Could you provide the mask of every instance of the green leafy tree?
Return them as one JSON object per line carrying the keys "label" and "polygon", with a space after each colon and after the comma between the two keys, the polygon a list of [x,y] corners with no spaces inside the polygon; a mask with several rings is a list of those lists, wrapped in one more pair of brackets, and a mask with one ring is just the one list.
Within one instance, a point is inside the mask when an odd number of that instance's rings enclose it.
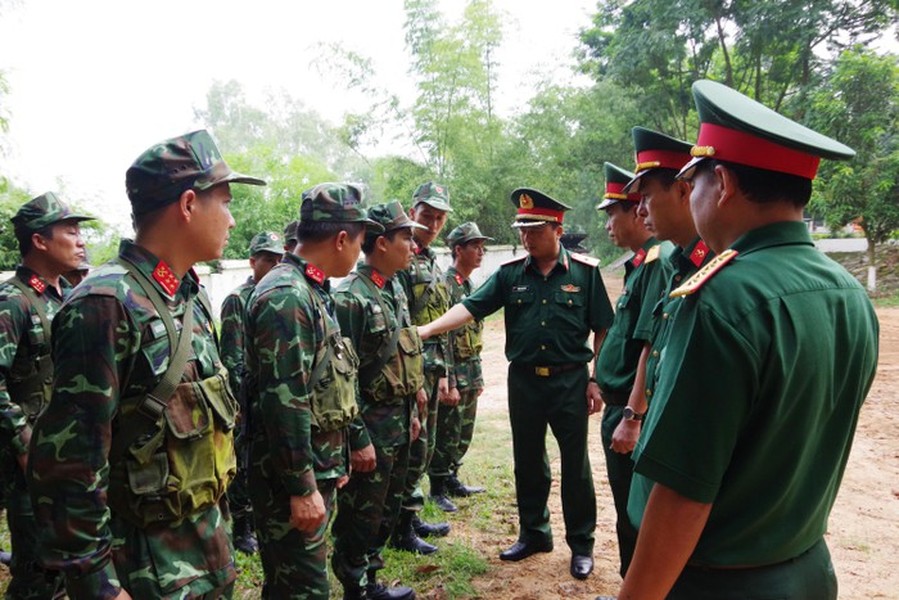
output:
{"label": "green leafy tree", "polygon": [[847,162],[823,161],[812,209],[825,217],[827,223],[834,229],[856,221],[861,225],[868,243],[869,288],[876,287],[875,247],[886,241],[899,226],[899,58],[894,55],[879,56],[859,45],[841,54],[825,84],[813,94],[809,119],[811,126],[836,138],[856,150],[856,158]]}

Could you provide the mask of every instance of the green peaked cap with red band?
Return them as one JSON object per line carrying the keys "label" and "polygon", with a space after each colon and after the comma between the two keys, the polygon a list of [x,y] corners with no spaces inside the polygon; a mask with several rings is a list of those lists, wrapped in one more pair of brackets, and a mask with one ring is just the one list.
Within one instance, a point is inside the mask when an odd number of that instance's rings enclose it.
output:
{"label": "green peaked cap with red band", "polygon": [[700,128],[697,142],[691,149],[692,160],[681,169],[678,177],[690,177],[696,165],[703,160],[713,159],[796,176],[811,180],[815,178],[820,159],[852,159],[856,152],[843,144],[791,120],[725,85],[709,80],[701,80],[693,83],[692,90],[700,121]]}
{"label": "green peaked cap with red band", "polygon": [[606,183],[602,202],[596,206],[597,210],[601,210],[620,202],[627,202],[636,203],[640,201],[641,197],[638,193],[625,193],[624,188],[634,177],[634,173],[625,170],[609,162],[605,162],[604,167]]}

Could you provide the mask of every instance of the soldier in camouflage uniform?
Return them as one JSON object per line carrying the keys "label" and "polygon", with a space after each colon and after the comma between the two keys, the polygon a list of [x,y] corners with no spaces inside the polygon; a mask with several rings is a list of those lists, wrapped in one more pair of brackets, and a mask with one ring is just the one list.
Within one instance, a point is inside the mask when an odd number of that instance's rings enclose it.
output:
{"label": "soldier in camouflage uniform", "polygon": [[72,288],[61,275],[76,267],[84,260],[85,250],[78,223],[91,218],[74,213],[52,193],[48,192],[24,204],[12,219],[22,258],[14,276],[0,285],[0,458],[0,464],[13,554],[10,569],[12,579],[5,595],[9,598],[52,598],[63,589],[61,573],[44,569],[39,564],[37,541],[37,526],[25,476],[29,442],[35,420],[50,400],[52,375],[51,348],[51,321]]}
{"label": "soldier in camouflage uniform", "polygon": [[[347,454],[352,468],[363,473],[375,469],[375,452],[358,412],[355,395],[358,360],[352,344],[342,337],[329,290],[328,276],[343,277],[351,271],[359,255],[366,226],[381,227],[367,219],[358,187],[326,182],[315,187],[301,204],[296,254],[290,253],[257,284],[247,309],[247,376],[251,449],[250,490],[265,577],[262,598],[322,600],[329,598],[326,533],[336,490],[348,480]],[[349,426],[357,418],[357,426],[350,430]]]}
{"label": "soldier in camouflage uniform", "polygon": [[[245,369],[245,316],[247,301],[257,282],[279,262],[283,254],[280,235],[273,232],[261,232],[252,238],[249,248],[251,276],[225,298],[221,308],[221,360],[228,370],[231,387],[240,405],[241,415],[248,413],[242,386]],[[248,476],[249,441],[246,435],[246,419],[242,416],[235,434],[235,446],[237,458],[237,474],[228,491],[228,499],[233,518],[233,540],[235,548],[247,554],[254,554],[258,549],[252,517],[252,509],[248,494]]]}
{"label": "soldier in camouflage uniform", "polygon": [[375,448],[377,460],[376,470],[368,473],[354,473],[338,498],[338,512],[332,529],[335,547],[332,564],[344,587],[346,600],[365,597],[371,600],[406,600],[416,597],[409,587],[389,588],[377,583],[377,571],[383,567],[382,551],[398,519],[406,477],[410,443],[420,430],[415,397],[423,384],[422,343],[412,323],[405,292],[394,276],[397,271],[408,268],[413,255],[412,230],[425,228],[406,216],[398,200],[370,208],[369,217],[384,226],[384,234],[368,234],[363,247],[365,258],[354,273],[342,281],[335,298],[341,329],[352,341],[360,356],[358,405],[362,419]]}
{"label": "soldier in camouflage uniform", "polygon": [[54,389],[51,402],[35,425],[30,448],[29,477],[41,534],[41,556],[47,566],[65,571],[67,593],[72,600],[124,598],[230,598],[236,576],[229,533],[230,517],[224,493],[236,470],[232,434],[238,410],[219,356],[209,300],[191,265],[220,257],[234,222],[229,210],[231,183],[263,185],[263,181],[236,173],[227,166],[208,132],[200,130],[156,144],[140,155],[125,174],[137,239],[121,241],[118,258],[97,268],[76,288],[53,322]]}
{"label": "soldier in camouflage uniform", "polygon": [[283,234],[284,234],[284,252],[289,253],[295,250],[297,243],[297,231],[298,221],[295,220],[290,222],[285,226]]}
{"label": "soldier in camouflage uniform", "polygon": [[[456,406],[441,404],[438,409],[437,442],[429,473],[432,480],[436,477],[445,477],[447,494],[456,497],[465,497],[485,491],[482,487],[465,486],[458,478],[458,470],[472,440],[477,409],[477,400],[484,387],[481,358],[483,321],[472,321],[459,329],[450,332],[450,346],[454,354],[453,371],[460,399]],[[493,239],[482,235],[476,223],[467,222],[453,229],[447,237],[447,242],[453,254],[453,264],[447,271],[445,279],[450,292],[450,301],[453,305],[460,302],[472,292],[472,286],[469,277],[474,270],[480,267],[485,251],[485,242]]]}
{"label": "soldier in camouflage uniform", "polygon": [[[419,438],[412,444],[402,511],[391,541],[392,547],[422,554],[430,554],[437,551],[437,547],[420,538],[431,535],[446,536],[450,531],[449,523],[430,524],[420,520],[417,514],[423,506],[424,500],[420,487],[422,475],[427,472],[436,443],[438,402],[457,404],[458,396],[454,381],[450,381],[452,360],[446,334],[427,341],[424,346],[425,385],[423,393],[419,395],[419,406],[422,429]],[[413,206],[410,210],[411,219],[427,228],[414,230],[415,254],[410,268],[397,273],[408,299],[413,321],[417,325],[426,324],[443,314],[449,307],[449,294],[442,270],[436,261],[436,255],[430,246],[442,230],[450,210],[448,190],[443,186],[432,181],[419,185],[413,195]],[[431,493],[441,509],[451,512],[457,509],[445,495],[444,478],[431,478]]]}

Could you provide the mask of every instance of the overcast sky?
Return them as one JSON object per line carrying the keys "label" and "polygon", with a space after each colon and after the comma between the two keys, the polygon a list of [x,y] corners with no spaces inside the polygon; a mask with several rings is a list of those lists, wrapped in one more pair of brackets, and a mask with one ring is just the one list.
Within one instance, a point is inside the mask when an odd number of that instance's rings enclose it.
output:
{"label": "overcast sky", "polygon": [[[157,141],[197,128],[192,110],[205,105],[205,94],[214,80],[237,79],[252,97],[262,98],[267,90],[284,90],[336,123],[349,108],[347,95],[319,76],[311,64],[320,43],[333,41],[372,59],[381,84],[411,101],[415,91],[407,73],[409,58],[404,44],[402,0],[356,0],[294,1],[162,0],[140,3],[122,0],[0,0],[0,66],[11,88],[1,108],[10,121],[5,155],[0,155],[0,172],[36,194],[62,187],[69,198],[78,200],[126,232],[129,209],[124,192],[124,171],[140,152]],[[556,0],[552,2],[493,0],[494,7],[505,15],[504,46],[500,49],[499,112],[507,116],[524,105],[533,93],[533,86],[548,73],[562,83],[572,78],[569,67],[578,30],[589,25],[596,0]],[[465,0],[440,0],[447,19],[457,21]]]}

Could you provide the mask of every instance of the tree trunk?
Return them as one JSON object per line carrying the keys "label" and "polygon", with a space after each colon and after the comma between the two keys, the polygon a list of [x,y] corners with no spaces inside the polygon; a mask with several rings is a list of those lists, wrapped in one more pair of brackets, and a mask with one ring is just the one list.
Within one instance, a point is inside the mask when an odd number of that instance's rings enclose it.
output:
{"label": "tree trunk", "polygon": [[870,236],[866,235],[866,239],[868,244],[867,251],[868,264],[867,283],[867,290],[872,293],[876,291],[876,275],[875,252],[875,242]]}

